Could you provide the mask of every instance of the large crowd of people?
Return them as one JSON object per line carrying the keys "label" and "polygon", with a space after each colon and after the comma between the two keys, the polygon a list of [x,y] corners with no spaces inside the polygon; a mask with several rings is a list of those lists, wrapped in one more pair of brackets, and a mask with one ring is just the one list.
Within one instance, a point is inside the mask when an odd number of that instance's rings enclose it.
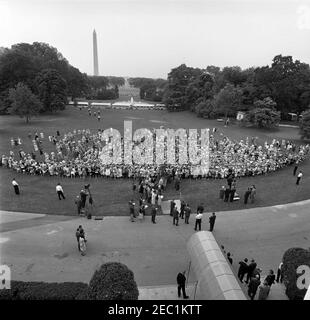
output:
{"label": "large crowd of people", "polygon": [[[10,168],[21,173],[72,178],[77,177],[82,178],[88,176],[92,177],[127,178],[169,176],[178,176],[182,178],[226,178],[232,173],[236,177],[259,175],[268,173],[294,163],[299,163],[307,157],[310,149],[309,145],[297,145],[287,140],[278,141],[274,139],[271,143],[265,142],[263,146],[258,144],[255,138],[246,138],[245,140],[235,141],[221,134],[218,139],[214,135],[210,135],[209,151],[210,157],[210,165],[208,173],[203,173],[190,164],[160,165],[155,164],[147,165],[141,165],[135,164],[131,165],[121,164],[104,164],[100,156],[100,151],[109,141],[103,140],[100,129],[96,133],[85,130],[76,130],[60,136],[59,132],[54,136],[48,136],[49,143],[55,145],[55,152],[48,153],[43,151],[43,144],[44,134],[35,133],[33,144],[34,150],[27,152],[21,148],[21,142],[12,143],[12,149],[9,155],[2,155],[0,165]],[[176,152],[177,150],[178,143],[176,143]]]}

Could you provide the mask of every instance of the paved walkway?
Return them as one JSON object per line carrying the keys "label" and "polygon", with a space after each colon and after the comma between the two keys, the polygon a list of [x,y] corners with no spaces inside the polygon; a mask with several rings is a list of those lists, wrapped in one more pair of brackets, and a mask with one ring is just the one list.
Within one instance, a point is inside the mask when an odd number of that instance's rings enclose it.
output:
{"label": "paved walkway", "polygon": [[[1,263],[11,266],[13,279],[28,281],[47,281],[51,282],[74,281],[89,282],[94,271],[103,263],[110,261],[117,261],[125,263],[134,273],[138,286],[143,287],[142,296],[163,296],[171,297],[176,294],[175,282],[177,273],[188,269],[189,263],[189,257],[186,248],[186,244],[189,238],[194,232],[194,217],[190,217],[190,225],[185,225],[181,219],[178,227],[172,225],[171,216],[157,216],[157,224],[153,225],[148,217],[142,222],[130,222],[128,217],[106,217],[102,220],[88,220],[84,218],[76,217],[51,216],[26,214],[0,211],[0,239]],[[231,251],[233,260],[233,268],[236,272],[238,268],[238,261],[245,258],[255,258],[259,267],[263,269],[263,274],[267,274],[270,269],[276,270],[284,252],[291,247],[309,247],[310,214],[310,200],[297,203],[271,207],[232,211],[218,212],[214,231],[214,235],[220,245],[224,245],[226,251]],[[75,235],[76,227],[81,224],[84,226],[88,240],[87,256],[83,257],[78,253]],[[273,286],[271,296],[275,299],[285,298],[282,287]],[[208,230],[208,214],[204,214],[202,226],[203,230]],[[188,281],[191,285],[196,282],[195,276],[191,270]]]}

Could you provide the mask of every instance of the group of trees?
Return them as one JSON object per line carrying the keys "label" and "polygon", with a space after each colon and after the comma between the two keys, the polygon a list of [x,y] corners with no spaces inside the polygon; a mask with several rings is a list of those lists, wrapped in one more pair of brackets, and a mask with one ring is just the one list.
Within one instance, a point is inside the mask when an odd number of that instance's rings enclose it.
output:
{"label": "group of trees", "polygon": [[72,66],[68,62],[57,49],[45,43],[35,42],[31,44],[25,43],[14,44],[10,49],[4,47],[0,52],[0,113],[14,113],[26,118],[27,123],[33,115],[35,115],[40,112],[53,112],[64,109],[67,103],[68,96],[73,100],[80,97],[86,97],[90,99],[114,99],[118,98],[118,87],[124,84],[124,78],[120,77],[90,77],[82,73],[76,68]]}
{"label": "group of trees", "polygon": [[[82,74],[78,69],[71,66],[65,58],[54,48],[45,43],[34,42],[33,44],[23,43],[15,44],[9,49],[2,50],[0,56],[0,113],[7,113],[12,106],[12,110],[22,114],[22,109],[26,111],[26,120],[33,114],[39,111],[43,112],[48,111],[50,112],[64,109],[67,102],[67,97],[70,96],[74,99],[76,97],[84,94],[88,90],[86,74]],[[29,103],[25,104],[20,101],[22,94],[25,94],[25,98]],[[33,104],[29,102],[33,100]]]}
{"label": "group of trees", "polygon": [[176,68],[172,69],[168,76],[168,81],[163,94],[163,101],[171,111],[190,110],[196,112],[198,116],[207,118],[236,116],[237,111],[246,111],[245,122],[261,127],[268,127],[277,125],[281,116],[284,120],[290,112],[300,114],[310,105],[310,69],[309,65],[293,59],[289,56],[277,55],[273,60],[271,66],[267,66],[242,70],[239,66],[221,68],[214,66],[209,66],[203,69],[189,67],[183,64]]}
{"label": "group of trees", "polygon": [[167,83],[167,80],[158,78],[159,79],[144,78],[139,77],[135,78],[129,78],[128,83],[129,81],[129,84],[135,87],[140,89],[140,98],[146,100],[150,101],[161,102],[162,101],[164,89]]}

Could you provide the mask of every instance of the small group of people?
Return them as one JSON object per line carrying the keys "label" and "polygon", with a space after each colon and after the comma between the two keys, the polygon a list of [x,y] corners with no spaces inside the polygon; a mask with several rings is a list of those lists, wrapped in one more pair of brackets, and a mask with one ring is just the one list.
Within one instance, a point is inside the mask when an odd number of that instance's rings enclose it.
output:
{"label": "small group of people", "polygon": [[[175,200],[170,201],[170,214],[173,218],[173,225],[178,226],[179,224],[179,218],[184,219],[185,224],[189,224],[189,220],[191,213],[191,208],[187,202],[186,204],[184,200],[181,201],[180,210],[180,212],[178,209],[176,205]],[[195,217],[195,225],[194,230],[197,231],[201,231],[202,221],[204,209],[203,203],[202,203],[198,205]],[[211,216],[209,218],[209,224],[210,226],[209,231],[213,231],[215,223],[216,217],[215,213],[213,212]]]}
{"label": "small group of people", "polygon": [[274,283],[282,283],[283,278],[282,269],[283,263],[281,262],[278,268],[277,277],[272,269],[270,270],[268,274],[262,282],[261,279],[261,275],[262,269],[258,268],[255,260],[251,259],[250,263],[249,264],[247,258],[239,262],[238,277],[242,284],[245,276],[246,276],[245,282],[248,286],[248,295],[253,301],[259,288],[258,300],[265,300],[268,298],[271,288]]}

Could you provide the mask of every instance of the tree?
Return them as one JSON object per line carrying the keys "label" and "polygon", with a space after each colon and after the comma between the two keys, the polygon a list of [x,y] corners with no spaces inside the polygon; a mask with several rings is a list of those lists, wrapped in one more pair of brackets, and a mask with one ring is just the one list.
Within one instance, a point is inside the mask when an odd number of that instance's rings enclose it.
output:
{"label": "tree", "polygon": [[209,99],[210,100],[203,101],[198,104],[195,108],[195,113],[199,116],[197,117],[210,118],[214,118],[216,115],[215,111],[214,102],[213,100]]}
{"label": "tree", "polygon": [[280,121],[280,112],[276,110],[276,103],[269,97],[266,98],[262,100],[259,100],[255,101],[254,105],[254,109],[250,110],[246,115],[246,117],[245,122],[255,126],[259,128],[272,128],[278,126]]}
{"label": "tree", "polygon": [[[282,261],[283,261],[282,271],[283,273],[283,281],[286,288],[286,294],[290,300],[303,300],[307,290],[309,283],[309,279],[304,279],[309,276],[309,274],[304,274],[298,281],[298,273],[302,273],[301,269],[297,274],[297,269],[301,266],[305,266],[310,267],[310,251],[302,248],[290,248],[284,253]],[[303,290],[300,286],[304,286]],[[305,280],[304,283],[300,280]]]}
{"label": "tree", "polygon": [[171,70],[171,71],[168,75],[168,81],[163,97],[163,102],[165,103],[169,110],[180,109],[178,110],[187,109],[191,108],[189,102],[188,104],[188,99],[186,91],[189,84],[204,72],[201,69],[188,67],[184,64],[183,64],[178,67]]}
{"label": "tree", "polygon": [[53,69],[45,69],[40,72],[36,78],[35,82],[39,98],[42,102],[44,107],[44,111],[55,112],[53,111],[61,110],[65,109],[67,103],[66,86],[66,82],[64,78],[60,74],[57,70]]}
{"label": "tree", "polygon": [[309,139],[310,137],[310,109],[308,110],[307,110],[302,113],[302,117],[300,125],[300,130],[301,138],[304,139]]}
{"label": "tree", "polygon": [[215,107],[215,112],[223,114],[225,117],[230,116],[234,116],[240,107],[242,103],[242,91],[240,87],[235,87],[231,84],[227,84],[224,88],[220,90],[220,92],[216,95],[214,99]]}
{"label": "tree", "polygon": [[66,93],[74,98],[78,96],[85,95],[88,89],[87,76],[83,74],[76,68],[72,67],[57,49],[45,43],[35,42],[33,44],[23,43],[12,45],[11,49],[4,50],[0,57],[0,93],[1,99],[3,102],[8,95],[8,90],[17,85],[17,83],[22,82],[28,86],[33,92],[37,92],[35,81],[35,79],[42,70],[47,69],[53,69],[57,70],[67,83]]}
{"label": "tree", "polygon": [[89,284],[88,299],[95,300],[137,300],[139,294],[136,282],[135,282],[133,273],[126,265],[116,262],[109,262],[102,265],[99,270],[96,270]]}
{"label": "tree", "polygon": [[27,124],[31,118],[36,115],[42,110],[43,106],[39,99],[34,95],[28,87],[22,83],[18,83],[16,87],[9,90],[9,98],[12,102],[10,112],[13,114],[19,115],[21,117],[25,117]]}

